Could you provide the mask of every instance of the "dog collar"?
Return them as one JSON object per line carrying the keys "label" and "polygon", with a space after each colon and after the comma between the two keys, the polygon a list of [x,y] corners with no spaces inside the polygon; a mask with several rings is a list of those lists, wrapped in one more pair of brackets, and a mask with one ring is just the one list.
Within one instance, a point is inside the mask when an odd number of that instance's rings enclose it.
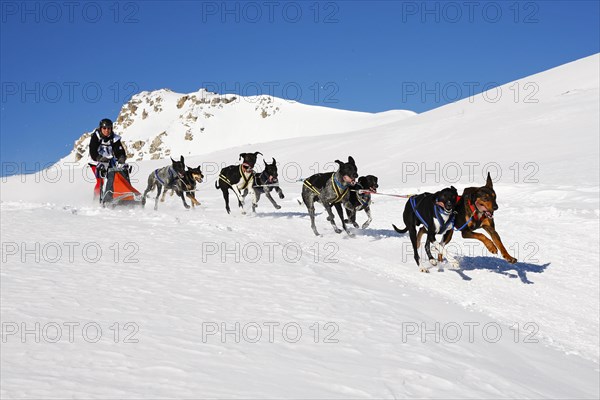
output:
{"label": "dog collar", "polygon": [[335,174],[334,173],[333,178],[335,183],[338,187],[342,189],[346,189],[348,185],[349,184],[343,184],[339,182],[335,176]]}
{"label": "dog collar", "polygon": [[468,200],[467,203],[470,209],[472,214],[472,218],[476,220],[477,221],[484,219],[488,217],[484,214],[486,213],[481,213],[481,216],[478,215],[479,212],[470,200]]}
{"label": "dog collar", "polygon": [[347,185],[343,185],[339,183],[335,176],[335,172],[332,175],[332,186],[335,192],[337,197],[336,198],[332,203],[332,204],[339,203],[349,191],[349,189]]}

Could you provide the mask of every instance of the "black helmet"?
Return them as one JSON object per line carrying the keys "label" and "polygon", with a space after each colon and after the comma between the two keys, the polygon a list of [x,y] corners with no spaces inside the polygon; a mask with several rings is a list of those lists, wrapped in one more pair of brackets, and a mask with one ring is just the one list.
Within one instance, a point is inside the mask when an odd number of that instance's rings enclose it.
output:
{"label": "black helmet", "polygon": [[106,118],[104,119],[102,119],[99,124],[99,128],[106,127],[111,128],[112,130],[113,124],[113,123],[110,119]]}

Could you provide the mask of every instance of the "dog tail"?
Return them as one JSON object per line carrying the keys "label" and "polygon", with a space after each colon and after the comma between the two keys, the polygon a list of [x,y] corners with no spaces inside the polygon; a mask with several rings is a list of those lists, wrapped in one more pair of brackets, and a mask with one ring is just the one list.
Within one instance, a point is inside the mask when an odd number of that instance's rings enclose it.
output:
{"label": "dog tail", "polygon": [[219,182],[219,180],[218,180],[216,181],[215,182],[215,187],[216,189],[220,189]]}
{"label": "dog tail", "polygon": [[408,231],[408,227],[406,227],[403,229],[402,230],[398,228],[393,224],[392,225],[396,232],[400,233],[402,234],[407,232]]}

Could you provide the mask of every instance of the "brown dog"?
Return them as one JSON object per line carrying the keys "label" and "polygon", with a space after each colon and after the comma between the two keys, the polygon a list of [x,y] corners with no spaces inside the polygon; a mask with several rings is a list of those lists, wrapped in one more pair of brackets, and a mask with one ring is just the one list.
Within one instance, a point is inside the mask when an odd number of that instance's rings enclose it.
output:
{"label": "brown dog", "polygon": [[[456,208],[457,214],[455,220],[455,229],[462,231],[462,238],[472,238],[477,239],[484,243],[489,252],[496,254],[500,251],[504,259],[510,263],[514,263],[518,260],[511,256],[507,251],[503,244],[499,235],[496,231],[493,216],[494,211],[498,209],[496,201],[496,194],[493,188],[493,183],[488,172],[486,185],[482,187],[473,187],[464,189],[463,193],[458,202]],[[491,236],[491,240],[483,234],[473,232],[481,227]]]}

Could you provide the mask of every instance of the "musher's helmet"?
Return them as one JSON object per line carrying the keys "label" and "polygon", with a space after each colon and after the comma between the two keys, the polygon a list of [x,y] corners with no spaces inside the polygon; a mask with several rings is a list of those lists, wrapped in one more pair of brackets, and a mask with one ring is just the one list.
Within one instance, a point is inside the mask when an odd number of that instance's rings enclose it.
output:
{"label": "musher's helmet", "polygon": [[104,127],[108,128],[112,130],[113,126],[113,122],[110,119],[106,118],[104,119],[102,119],[99,124],[99,128],[103,128]]}

